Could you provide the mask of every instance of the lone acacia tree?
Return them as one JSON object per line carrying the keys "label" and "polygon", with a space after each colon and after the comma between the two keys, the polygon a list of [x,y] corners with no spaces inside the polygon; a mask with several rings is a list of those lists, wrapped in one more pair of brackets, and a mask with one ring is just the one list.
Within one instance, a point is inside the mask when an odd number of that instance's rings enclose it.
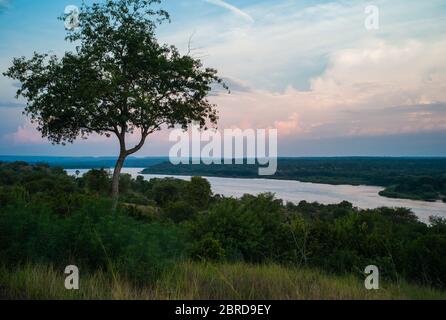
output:
{"label": "lone acacia tree", "polygon": [[[14,59],[13,64],[4,75],[19,81],[21,85],[17,93],[17,98],[24,97],[27,102],[25,112],[38,127],[39,131],[54,144],[72,143],[79,137],[85,138],[94,133],[107,136],[116,135],[119,141],[120,151],[113,175],[112,194],[117,202],[119,194],[119,178],[125,159],[142,148],[148,136],[165,126],[170,127],[181,125],[185,130],[191,122],[198,122],[203,129],[208,124],[215,124],[218,120],[216,107],[206,99],[213,83],[217,82],[224,85],[214,69],[203,67],[201,61],[187,54],[182,56],[174,46],[160,45],[154,35],[157,25],[169,19],[168,12],[153,9],[154,5],[158,5],[161,0],[108,0],[101,4],[85,5],[80,9],[78,29],[68,30],[66,40],[76,44],[76,52],[68,52],[60,59],[53,55],[35,53],[29,61],[24,57]],[[140,134],[140,140],[134,147],[128,148],[126,138],[129,134]],[[59,19],[67,19],[66,15]]]}

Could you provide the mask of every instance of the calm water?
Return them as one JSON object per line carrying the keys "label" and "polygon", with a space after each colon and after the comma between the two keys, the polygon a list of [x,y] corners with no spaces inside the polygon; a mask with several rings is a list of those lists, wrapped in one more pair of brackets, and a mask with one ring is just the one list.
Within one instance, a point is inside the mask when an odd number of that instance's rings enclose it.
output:
{"label": "calm water", "polygon": [[[318,202],[324,204],[336,204],[345,200],[360,208],[366,209],[371,208],[371,209],[384,206],[389,207],[403,207],[412,209],[419,217],[423,221],[427,222],[431,215],[446,217],[446,204],[441,202],[429,202],[398,199],[393,199],[382,197],[378,194],[384,188],[369,186],[358,186],[344,185],[336,186],[324,184],[305,183],[296,181],[281,180],[259,179],[218,178],[210,177],[205,178],[211,183],[212,189],[215,194],[220,194],[225,196],[240,197],[247,193],[255,195],[262,193],[269,192],[275,193],[278,198],[288,201],[297,203],[303,200],[310,202]],[[180,176],[151,175],[143,175],[138,173],[144,169],[140,168],[124,168],[123,173],[131,174],[134,177],[140,175],[145,177],[145,179],[172,177],[185,180],[190,180],[190,177]],[[66,170],[70,174],[75,174],[76,170]],[[89,170],[79,170],[83,174]]]}

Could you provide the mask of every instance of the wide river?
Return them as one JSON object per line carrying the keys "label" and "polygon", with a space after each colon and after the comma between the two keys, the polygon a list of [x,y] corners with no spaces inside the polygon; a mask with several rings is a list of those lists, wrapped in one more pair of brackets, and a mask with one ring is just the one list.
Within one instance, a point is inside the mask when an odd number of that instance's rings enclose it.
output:
{"label": "wide river", "polygon": [[[277,198],[292,202],[298,203],[303,200],[310,202],[318,202],[324,204],[335,204],[345,201],[351,202],[354,206],[365,209],[371,209],[381,207],[399,207],[410,208],[419,217],[421,221],[427,222],[430,216],[437,216],[446,217],[446,203],[418,201],[399,199],[392,199],[380,196],[379,193],[384,188],[371,186],[331,185],[324,184],[306,183],[297,181],[283,180],[258,179],[221,178],[211,177],[205,177],[210,183],[215,194],[219,194],[231,197],[240,197],[246,194],[256,195],[261,193],[270,192],[275,193]],[[134,178],[139,175],[146,179],[172,177],[185,180],[190,180],[190,177],[182,176],[149,175],[139,174],[144,168],[124,168],[123,173],[131,174]],[[69,174],[74,175],[76,171],[75,169],[66,170]],[[80,169],[80,173],[83,174],[89,170]]]}

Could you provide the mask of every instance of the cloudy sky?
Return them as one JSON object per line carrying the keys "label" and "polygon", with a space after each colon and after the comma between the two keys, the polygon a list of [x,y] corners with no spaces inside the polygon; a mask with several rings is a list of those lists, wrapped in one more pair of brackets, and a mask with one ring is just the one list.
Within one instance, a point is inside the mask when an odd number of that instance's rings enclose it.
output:
{"label": "cloudy sky", "polygon": [[[160,41],[175,45],[185,54],[190,38],[194,56],[202,58],[206,65],[217,68],[232,89],[232,93],[215,92],[210,99],[220,107],[220,128],[277,128],[279,133],[279,155],[284,156],[356,155],[423,156],[446,156],[446,0],[378,0],[374,1],[348,0],[164,0],[163,7],[171,13],[172,23],[162,26],[157,33]],[[64,23],[56,19],[67,5],[81,5],[78,0],[0,0],[0,71],[6,70],[15,56],[30,56],[33,51],[63,54],[71,45],[64,43]],[[53,146],[41,138],[34,128],[22,114],[24,102],[13,99],[18,84],[0,76],[0,155],[114,155],[118,149],[114,140],[96,137],[65,147]],[[165,132],[152,137],[138,156],[167,155],[170,145]],[[380,29],[368,31],[363,24],[367,16],[364,9],[369,5],[374,5],[380,9]]]}

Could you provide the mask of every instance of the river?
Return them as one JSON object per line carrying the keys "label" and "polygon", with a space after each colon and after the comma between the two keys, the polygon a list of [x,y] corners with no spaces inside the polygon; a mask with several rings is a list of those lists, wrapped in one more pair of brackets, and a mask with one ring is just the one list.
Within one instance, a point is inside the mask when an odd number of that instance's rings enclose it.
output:
{"label": "river", "polygon": [[[371,209],[381,207],[399,207],[410,208],[423,222],[427,222],[430,216],[437,216],[446,217],[446,204],[441,202],[431,202],[400,199],[392,199],[380,196],[378,193],[384,189],[380,187],[368,186],[334,185],[309,183],[287,180],[255,179],[223,178],[205,177],[210,183],[215,194],[219,194],[230,197],[240,197],[247,193],[254,195],[267,192],[275,193],[277,198],[296,203],[298,203],[303,200],[310,202],[318,202],[324,204],[335,204],[345,201],[351,202],[354,206],[365,209]],[[146,179],[172,177],[189,181],[191,177],[181,176],[151,175],[139,174],[144,168],[124,168],[122,173],[130,174],[134,177],[141,175]],[[69,174],[74,175],[76,171],[75,169],[66,170]],[[81,169],[79,174],[83,174],[89,170]]]}

